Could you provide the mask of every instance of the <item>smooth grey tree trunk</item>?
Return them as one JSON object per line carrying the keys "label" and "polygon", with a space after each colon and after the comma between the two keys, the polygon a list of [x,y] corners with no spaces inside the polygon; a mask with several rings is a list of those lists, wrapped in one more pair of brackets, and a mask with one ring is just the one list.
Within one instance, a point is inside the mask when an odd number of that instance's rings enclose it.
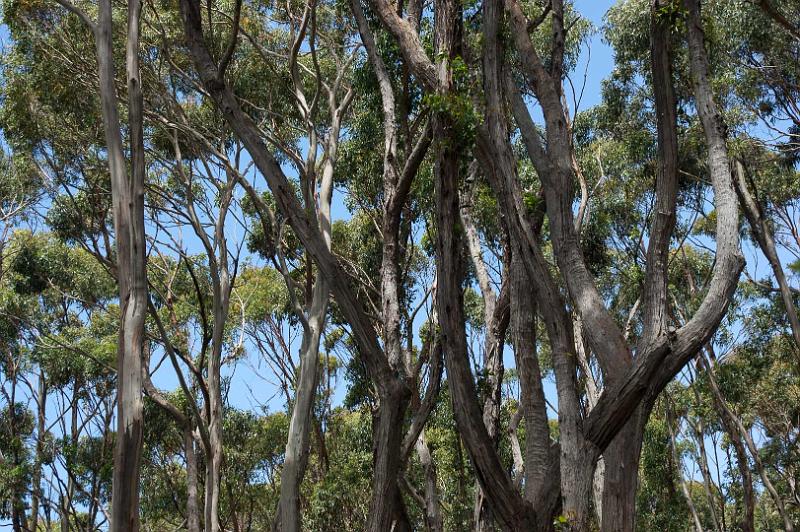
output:
{"label": "smooth grey tree trunk", "polygon": [[[312,419],[312,412],[317,389],[319,360],[319,344],[327,310],[327,288],[323,279],[318,279],[314,290],[315,296],[308,322],[309,331],[304,333],[301,346],[300,371],[292,413],[282,469],[279,507],[281,527],[282,532],[297,532],[301,529],[300,502],[300,486],[308,459],[308,449]],[[321,297],[316,294],[325,292]]]}
{"label": "smooth grey tree trunk", "polygon": [[116,269],[120,300],[121,316],[117,361],[117,434],[114,453],[111,524],[112,532],[136,532],[139,528],[139,474],[141,457],[143,412],[142,393],[142,366],[144,342],[144,320],[147,309],[146,258],[144,216],[144,181],[145,171],[143,125],[143,100],[139,76],[139,47],[141,0],[133,0],[128,5],[128,25],[126,49],[126,67],[131,164],[130,176],[124,154],[117,103],[112,34],[112,8],[110,0],[100,0],[98,21],[94,27],[100,84],[100,93],[112,190],[112,206],[116,239],[117,259]]}
{"label": "smooth grey tree trunk", "polygon": [[773,271],[789,321],[796,347],[800,353],[800,323],[791,290],[777,252],[773,233],[763,215],[761,206],[751,192],[747,182],[746,170],[742,162],[737,160],[734,169],[734,183],[739,200],[749,224],[753,235],[762,252],[767,259]]}
{"label": "smooth grey tree trunk", "polygon": [[741,476],[744,510],[742,518],[739,524],[743,532],[755,532],[754,516],[756,501],[756,494],[754,490],[751,471],[747,453],[743,439],[738,427],[736,416],[727,406],[717,386],[713,375],[710,375],[710,365],[701,353],[699,357],[703,366],[712,381],[711,388],[714,408],[735,451],[738,469]]}
{"label": "smooth grey tree trunk", "polygon": [[186,506],[187,532],[200,532],[200,514],[198,494],[198,472],[197,455],[195,449],[195,441],[192,429],[188,427],[184,429],[184,445],[187,475],[187,502]]}
{"label": "smooth grey tree trunk", "polygon": [[39,378],[37,400],[37,431],[35,464],[31,482],[32,491],[31,496],[30,524],[28,526],[29,530],[36,532],[39,524],[39,509],[42,492],[42,462],[44,449],[46,426],[46,408],[48,388],[44,370],[41,368]]}

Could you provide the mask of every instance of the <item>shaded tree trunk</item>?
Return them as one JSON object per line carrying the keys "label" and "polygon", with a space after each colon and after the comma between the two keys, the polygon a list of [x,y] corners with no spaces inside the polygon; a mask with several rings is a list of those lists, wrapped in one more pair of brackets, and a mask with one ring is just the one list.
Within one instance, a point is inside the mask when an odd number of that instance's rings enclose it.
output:
{"label": "shaded tree trunk", "polygon": [[634,412],[629,421],[622,430],[603,453],[605,468],[602,504],[602,530],[610,532],[624,532],[633,531],[635,527],[635,502],[638,485],[639,461],[646,417],[644,404]]}
{"label": "shaded tree trunk", "polygon": [[192,429],[188,427],[184,429],[184,443],[187,477],[187,501],[186,506],[187,532],[200,532],[200,513],[198,493],[198,471],[197,456],[195,450],[195,442]]}
{"label": "shaded tree trunk", "polygon": [[408,388],[399,386],[395,389],[391,388],[382,391],[379,395],[379,405],[373,417],[373,485],[370,507],[371,509],[366,530],[377,532],[405,526],[407,519],[399,491],[398,482],[402,459],[399,451],[403,436],[403,420],[409,399]]}
{"label": "shaded tree trunk", "polygon": [[519,253],[514,253],[511,266],[511,323],[515,358],[520,380],[520,406],[525,422],[524,477],[524,498],[532,503],[536,502],[536,495],[545,486],[551,455],[550,432],[543,386],[537,351],[536,316],[536,304],[527,292],[531,284]]}

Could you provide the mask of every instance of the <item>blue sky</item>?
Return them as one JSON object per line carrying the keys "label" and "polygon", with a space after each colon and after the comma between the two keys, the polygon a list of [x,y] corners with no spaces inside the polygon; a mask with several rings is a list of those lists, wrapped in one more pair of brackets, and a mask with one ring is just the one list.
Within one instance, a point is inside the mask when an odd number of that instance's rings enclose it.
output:
{"label": "blue sky", "polygon": [[604,22],[603,18],[608,10],[615,3],[608,0],[579,0],[575,2],[577,11],[587,18],[592,21],[597,30],[590,41],[591,55],[584,50],[577,72],[582,76],[587,60],[590,62],[581,106],[584,109],[600,103],[602,80],[612,71],[614,64],[612,49],[602,41],[601,29]]}

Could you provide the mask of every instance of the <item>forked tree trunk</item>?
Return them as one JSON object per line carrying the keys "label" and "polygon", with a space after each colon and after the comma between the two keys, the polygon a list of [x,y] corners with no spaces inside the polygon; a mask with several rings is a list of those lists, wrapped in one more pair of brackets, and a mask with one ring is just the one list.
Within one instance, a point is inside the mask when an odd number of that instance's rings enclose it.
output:
{"label": "forked tree trunk", "polygon": [[[719,116],[708,87],[706,58],[694,54],[692,61],[698,109],[709,146],[709,165],[717,212],[717,257],[706,295],[692,319],[673,335],[666,328],[667,265],[675,215],[675,177],[672,171],[657,187],[658,212],[651,234],[644,302],[647,339],[636,349],[638,360],[633,360],[631,348],[608,309],[581,252],[580,243],[574,229],[572,188],[574,152],[562,102],[565,34],[563,1],[552,1],[553,51],[547,65],[530,39],[530,22],[517,1],[506,0],[520,65],[541,106],[546,124],[546,146],[520,95],[512,106],[532,161],[542,179],[554,253],[575,310],[587,324],[587,337],[604,373],[606,389],[592,413],[581,421],[576,390],[571,321],[564,317],[565,307],[535,237],[531,238],[528,217],[514,175],[513,155],[504,157],[501,144],[508,143],[507,130],[500,126],[503,106],[497,97],[501,55],[497,54],[497,2],[484,2],[485,29],[484,85],[487,121],[477,127],[476,144],[493,187],[523,252],[524,263],[547,311],[542,313],[554,353],[566,355],[554,357],[559,397],[561,492],[563,505],[575,528],[584,529],[596,453],[608,450],[618,464],[638,462],[642,430],[655,397],[713,334],[726,311],[744,262],[738,249],[737,208],[727,169],[727,156]],[[546,505],[542,518],[521,500],[502,469],[483,424],[467,357],[464,336],[460,258],[463,249],[457,223],[458,156],[453,151],[452,125],[444,112],[436,117],[435,137],[440,141],[436,170],[438,306],[456,423],[484,487],[500,526],[508,529],[545,528],[554,509]],[[452,87],[448,59],[454,56],[453,44],[461,23],[461,15],[451,2],[440,0],[434,6],[437,62],[430,61],[416,31],[387,0],[373,0],[376,12],[397,42],[408,65],[428,92],[447,96]],[[635,493],[635,471],[615,476],[630,501]],[[619,504],[620,521],[632,522],[632,504]],[[624,456],[622,440],[634,442],[633,457]],[[636,430],[626,428],[632,417],[638,417]]]}
{"label": "forked tree trunk", "polygon": [[[187,45],[203,85],[228,124],[247,149],[255,165],[267,181],[279,209],[331,285],[331,291],[345,317],[351,325],[358,352],[378,390],[379,408],[373,431],[374,440],[376,444],[372,499],[370,503],[370,514],[366,529],[372,531],[391,530],[395,508],[385,502],[394,500],[401,460],[400,446],[402,442],[403,419],[411,393],[402,375],[389,364],[379,343],[377,332],[357,301],[349,276],[343,273],[340,263],[329,251],[315,224],[306,215],[281,167],[265,144],[258,128],[243,111],[209,51],[203,34],[200,4],[193,0],[180,0],[180,6]],[[260,197],[251,195],[257,205]]]}
{"label": "forked tree trunk", "polygon": [[[300,374],[298,379],[281,477],[281,486],[279,509],[281,528],[283,532],[298,532],[301,528],[300,505],[300,485],[304,476],[308,460],[310,434],[313,421],[313,407],[315,403],[319,368],[319,349],[321,337],[324,330],[329,300],[329,284],[323,275],[318,275],[311,291],[311,299],[307,317],[300,316],[304,323],[303,338],[301,344]],[[316,217],[320,232],[327,249],[331,249],[331,207],[334,173],[338,156],[341,115],[347,107],[347,96],[339,108],[331,103],[332,122],[325,150],[325,159],[319,184]],[[314,169],[310,168],[308,173],[312,174]]]}
{"label": "forked tree trunk", "polygon": [[145,171],[143,125],[143,100],[139,75],[139,47],[141,0],[133,0],[128,5],[128,27],[126,49],[126,75],[128,83],[128,108],[131,162],[131,172],[129,177],[121,138],[113,60],[112,23],[112,8],[110,0],[100,0],[98,24],[94,27],[100,84],[100,92],[112,191],[112,204],[117,250],[117,272],[121,317],[117,359],[117,431],[114,455],[111,524],[112,532],[136,532],[139,528],[139,477],[142,443],[143,406],[142,399],[142,365],[144,341],[144,320],[147,309],[146,258],[144,216],[144,179]]}

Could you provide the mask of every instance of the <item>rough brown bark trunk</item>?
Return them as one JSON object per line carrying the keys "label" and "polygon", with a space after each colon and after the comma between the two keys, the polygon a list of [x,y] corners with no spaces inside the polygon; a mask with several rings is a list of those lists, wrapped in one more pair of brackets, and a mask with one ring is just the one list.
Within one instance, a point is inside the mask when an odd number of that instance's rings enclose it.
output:
{"label": "rough brown bark trunk", "polygon": [[[401,285],[400,267],[402,256],[400,243],[401,213],[415,175],[430,143],[429,128],[425,129],[418,142],[409,153],[401,173],[396,167],[397,161],[398,129],[395,110],[395,95],[388,71],[379,53],[368,23],[358,0],[352,0],[351,5],[368,58],[377,78],[381,95],[384,133],[383,188],[384,197],[382,229],[383,244],[380,275],[381,305],[384,351],[391,367],[398,369],[402,368],[408,376],[414,373],[409,350],[404,353],[402,345],[400,301]],[[425,524],[432,530],[441,530],[442,518],[436,478],[437,472],[421,429],[413,444],[425,473]],[[401,493],[395,490],[395,528],[409,527]],[[376,464],[380,454],[376,438]],[[388,409],[390,405],[385,405],[381,399],[381,409]],[[379,413],[379,422],[387,415]],[[406,140],[411,144],[411,138],[409,133]]]}
{"label": "rough brown bark trunk", "polygon": [[[535,526],[535,514],[527,509],[519,496],[500,462],[483,420],[482,411],[476,400],[477,396],[473,375],[470,369],[467,351],[463,302],[463,270],[461,260],[464,250],[464,243],[458,230],[460,217],[458,185],[461,162],[456,127],[446,113],[438,113],[434,118],[434,138],[439,139],[435,169],[437,242],[437,308],[455,419],[460,433],[468,449],[478,477],[499,525],[508,530],[531,529]],[[435,38],[439,61],[436,69],[439,89],[445,96],[452,92],[452,80],[451,62],[458,53],[461,27],[461,6],[452,0],[437,0],[435,7]]]}
{"label": "rough brown bark trunk", "polygon": [[524,498],[532,503],[536,502],[535,498],[545,483],[551,456],[550,431],[537,351],[536,318],[536,304],[528,293],[531,283],[519,253],[514,253],[511,266],[511,309],[512,333],[516,365],[518,369],[520,382],[520,405],[525,423],[524,478]]}
{"label": "rough brown bark trunk", "polygon": [[369,517],[366,530],[373,532],[392,529],[402,524],[402,519],[398,520],[404,509],[397,504],[402,501],[399,491],[398,481],[402,459],[399,451],[403,436],[403,420],[409,398],[408,389],[404,386],[383,391],[379,396],[379,406],[373,418],[373,486]]}
{"label": "rough brown bark trunk", "polygon": [[[498,458],[483,421],[482,411],[476,400],[477,394],[469,364],[464,327],[462,277],[460,257],[463,251],[463,244],[457,236],[454,228],[458,226],[458,196],[457,192],[458,164],[458,153],[453,147],[443,149],[439,156],[436,167],[438,215],[437,220],[437,304],[449,384],[452,394],[454,414],[459,431],[468,449],[481,485],[501,487],[502,491],[494,489],[486,489],[485,493],[500,525],[505,529],[514,530],[534,527],[534,522],[526,512],[520,513],[514,504],[519,497]],[[448,133],[447,125],[438,124],[434,135],[439,138],[445,138]]]}
{"label": "rough brown bark trunk", "polygon": [[635,529],[635,501],[638,484],[639,462],[645,422],[641,418],[646,417],[643,404],[634,413],[629,421],[604,452],[605,471],[602,506],[602,526],[601,530],[611,532],[629,532]]}

